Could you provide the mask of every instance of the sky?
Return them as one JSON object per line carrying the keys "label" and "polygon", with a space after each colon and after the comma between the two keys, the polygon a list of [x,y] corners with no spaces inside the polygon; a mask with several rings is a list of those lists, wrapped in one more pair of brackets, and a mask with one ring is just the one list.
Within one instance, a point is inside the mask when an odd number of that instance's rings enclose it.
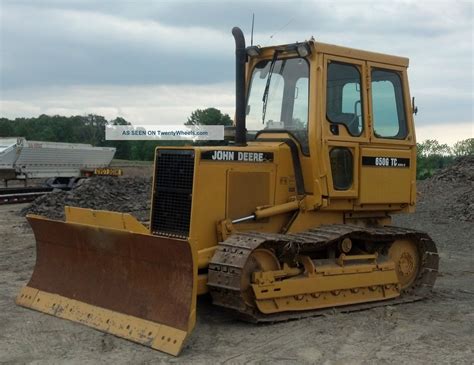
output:
{"label": "sky", "polygon": [[215,107],[232,116],[234,112],[234,42],[230,31],[235,24],[241,27],[249,40],[252,14],[255,14],[254,43],[264,46],[308,40],[312,35],[318,41],[402,56],[410,58],[409,74],[411,93],[415,98],[420,113],[415,117],[418,141],[431,138],[450,144],[462,139],[474,137],[473,94],[473,1],[380,0],[376,1],[211,1],[31,0],[0,0],[0,116],[9,118],[37,116],[41,114],[79,115],[95,113],[110,119],[120,116],[135,124],[183,124],[194,109]]}

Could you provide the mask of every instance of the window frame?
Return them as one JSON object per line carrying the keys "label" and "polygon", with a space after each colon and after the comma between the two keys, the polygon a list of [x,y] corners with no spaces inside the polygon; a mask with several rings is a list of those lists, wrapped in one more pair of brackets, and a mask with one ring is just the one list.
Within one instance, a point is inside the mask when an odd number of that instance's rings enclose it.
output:
{"label": "window frame", "polygon": [[[368,85],[366,61],[355,58],[341,56],[337,56],[329,54],[324,54],[322,58],[321,70],[320,74],[321,76],[320,91],[323,95],[320,106],[320,111],[318,114],[322,121],[321,125],[323,138],[325,140],[337,141],[360,142],[368,142],[370,137],[369,106],[367,90]],[[361,103],[363,118],[363,124],[362,133],[358,136],[354,136],[349,133],[345,127],[339,127],[339,134],[333,134],[330,127],[333,125],[339,126],[339,124],[331,123],[327,118],[327,113],[326,109],[327,103],[327,84],[328,64],[331,62],[337,62],[351,65],[356,67],[361,75],[361,88],[362,98]]]}
{"label": "window frame", "polygon": [[[374,67],[370,67],[370,94],[372,102],[371,105],[371,111],[373,131],[373,137],[381,139],[402,140],[406,139],[409,133],[407,113],[406,114],[407,110],[404,98],[405,92],[403,83],[402,74],[395,70],[388,68]],[[375,71],[381,71],[391,73],[396,75],[400,81],[400,85],[401,99],[399,99],[397,97],[395,86],[392,82],[395,100],[395,104],[397,115],[398,127],[398,131],[397,135],[393,136],[384,136],[376,134],[376,123],[374,109],[374,105],[373,90],[372,86],[373,82],[372,77],[372,73]],[[399,108],[398,101],[400,100],[402,104],[401,106],[404,117],[404,134],[399,137],[400,131],[402,127],[401,121],[399,117]]]}
{"label": "window frame", "polygon": [[[327,167],[327,173],[328,184],[327,184],[329,196],[333,198],[357,198],[359,189],[359,173],[360,169],[357,167],[359,163],[360,153],[359,145],[359,141],[328,141],[326,147],[327,147],[326,152],[323,156],[324,161]],[[335,148],[347,148],[351,152],[353,160],[353,168],[352,185],[348,189],[342,190],[336,189],[334,185],[334,178],[332,173],[330,155],[330,151]]]}
{"label": "window frame", "polygon": [[[292,136],[296,142],[303,156],[310,156],[311,143],[310,140],[310,120],[311,88],[312,76],[311,74],[312,70],[311,63],[307,57],[301,57],[298,55],[278,55],[277,60],[301,59],[306,62],[308,69],[308,79],[307,102],[307,121],[306,125],[307,143],[306,149],[303,145],[300,140],[291,130],[283,129],[262,129],[255,131],[248,130],[248,123],[247,126],[247,133],[251,132],[255,132],[255,139],[259,134],[266,133],[285,133]],[[249,65],[247,74],[246,91],[245,100],[246,98],[246,107],[247,109],[251,90],[254,70],[259,63],[263,61],[271,62],[272,56],[259,59]]]}
{"label": "window frame", "polygon": [[[354,173],[355,167],[353,150],[351,148],[343,146],[333,146],[328,149],[329,155],[330,167],[332,179],[333,186],[333,190],[338,191],[345,191],[349,190],[353,187],[354,183]],[[350,180],[348,185],[342,186],[337,186],[336,181],[336,176],[337,171],[335,171],[333,163],[333,158],[332,154],[337,150],[343,151],[348,153],[350,157],[350,169],[351,167],[350,176]]]}
{"label": "window frame", "polygon": [[[364,133],[365,129],[365,121],[364,110],[363,106],[365,102],[364,100],[363,83],[363,67],[359,68],[356,64],[348,62],[334,61],[328,61],[326,69],[326,86],[325,90],[326,100],[325,104],[326,118],[327,122],[332,124],[343,125],[348,134],[353,137],[360,137]],[[338,64],[352,67],[359,73],[360,87],[359,95],[360,93],[361,110],[361,114],[362,120],[361,125],[362,127],[359,134],[352,134],[347,124],[342,122],[338,122],[332,121],[328,114],[328,109],[327,105],[328,99],[328,91],[327,93],[328,85],[328,75],[331,64]],[[344,84],[344,85],[341,89],[341,98],[343,97],[343,93],[344,87],[348,84]],[[342,109],[343,100],[341,100],[341,113]]]}
{"label": "window frame", "polygon": [[[367,63],[368,91],[368,99],[370,118],[370,139],[374,142],[379,143],[382,145],[387,144],[392,145],[396,144],[406,146],[411,146],[415,144],[414,123],[411,108],[411,101],[408,82],[407,71],[407,67],[393,65],[377,62],[368,61]],[[399,74],[402,84],[402,91],[407,132],[405,138],[401,139],[378,137],[375,134],[373,122],[373,106],[372,91],[371,84],[372,86],[371,72],[373,68],[396,72]]]}

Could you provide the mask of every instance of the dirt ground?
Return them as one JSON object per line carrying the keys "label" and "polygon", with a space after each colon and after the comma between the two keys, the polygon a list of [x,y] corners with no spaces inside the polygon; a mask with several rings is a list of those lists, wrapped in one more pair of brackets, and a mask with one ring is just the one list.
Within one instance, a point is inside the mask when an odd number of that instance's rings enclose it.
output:
{"label": "dirt ground", "polygon": [[209,296],[198,300],[198,320],[196,328],[180,356],[176,358],[78,324],[19,307],[14,304],[14,296],[30,277],[35,259],[34,238],[24,219],[18,213],[25,205],[0,205],[0,364],[64,364],[88,364],[215,363],[285,363],[304,364],[309,363],[336,364],[472,364],[474,357],[474,268],[473,242],[474,232],[473,223],[442,216],[444,199],[438,199],[435,204],[420,204],[416,214],[395,217],[394,224],[428,231],[437,243],[441,258],[440,273],[432,298],[420,302],[379,308],[347,314],[340,313],[269,325],[256,325],[239,322],[211,304]]}

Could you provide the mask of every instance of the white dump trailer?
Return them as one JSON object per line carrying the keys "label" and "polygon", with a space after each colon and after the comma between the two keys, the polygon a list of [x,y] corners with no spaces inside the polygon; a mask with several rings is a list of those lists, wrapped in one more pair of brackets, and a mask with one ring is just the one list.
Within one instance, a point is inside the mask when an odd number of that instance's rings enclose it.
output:
{"label": "white dump trailer", "polygon": [[96,169],[108,167],[114,156],[116,149],[107,147],[94,147],[88,144],[78,144],[34,141],[28,141],[24,138],[0,138],[0,179],[8,180],[15,179],[48,178],[76,178],[90,175]]}

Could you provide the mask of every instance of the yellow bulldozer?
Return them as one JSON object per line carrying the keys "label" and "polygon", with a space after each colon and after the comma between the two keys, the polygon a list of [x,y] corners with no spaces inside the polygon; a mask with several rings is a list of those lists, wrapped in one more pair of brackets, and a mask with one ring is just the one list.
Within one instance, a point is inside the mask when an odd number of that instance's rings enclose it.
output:
{"label": "yellow bulldozer", "polygon": [[338,306],[342,312],[413,301],[425,297],[431,290],[436,279],[439,260],[435,244],[426,233],[390,225],[392,214],[414,212],[416,200],[416,149],[413,115],[415,107],[410,97],[407,75],[408,59],[321,43],[314,40],[270,47],[246,46],[243,32],[237,27],[232,30],[236,46],[236,109],[233,141],[219,146],[163,147],[156,148],[150,223],[147,228],[129,214],[67,207],[65,222],[32,215],[27,217],[35,235],[37,252],[36,265],[30,281],[16,297],[19,305],[86,325],[174,355],[178,354],[195,326],[197,296],[210,293],[215,305],[224,307],[240,318],[254,322],[274,322],[316,315]]}

